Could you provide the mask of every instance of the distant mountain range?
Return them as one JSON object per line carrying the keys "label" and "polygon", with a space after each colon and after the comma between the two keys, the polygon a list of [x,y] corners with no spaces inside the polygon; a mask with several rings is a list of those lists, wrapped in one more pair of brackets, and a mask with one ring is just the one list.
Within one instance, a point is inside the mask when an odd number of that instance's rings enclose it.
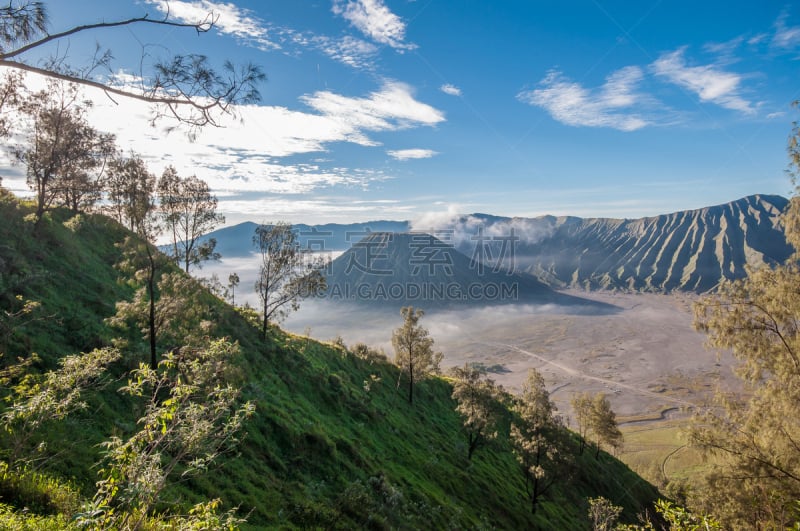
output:
{"label": "distant mountain range", "polygon": [[[421,239],[433,237],[439,242],[434,249],[454,248],[472,264],[481,263],[485,269],[512,272],[521,279],[531,275],[547,286],[668,292],[677,290],[703,292],[713,289],[721,280],[745,277],[747,266],[782,263],[792,251],[777,221],[789,202],[785,197],[770,195],[753,195],[722,205],[638,219],[585,218],[544,216],[533,218],[513,218],[476,214],[454,218],[434,227],[416,227],[405,221],[380,221],[352,224],[296,225],[302,246],[314,250],[337,252],[352,250],[345,260],[354,261],[353,254],[388,238],[387,233],[395,233],[394,244],[413,245],[412,236],[417,234],[417,253]],[[207,236],[217,238],[219,252],[225,257],[240,257],[253,253],[252,239],[256,223],[244,223],[216,231]],[[410,258],[393,255],[388,262],[404,259],[406,264]],[[366,237],[363,245],[357,243]]]}

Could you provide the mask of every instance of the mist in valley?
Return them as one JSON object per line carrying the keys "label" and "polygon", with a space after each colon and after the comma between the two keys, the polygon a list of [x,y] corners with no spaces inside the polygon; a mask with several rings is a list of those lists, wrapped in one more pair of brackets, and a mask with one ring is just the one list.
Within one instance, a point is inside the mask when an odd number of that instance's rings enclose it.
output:
{"label": "mist in valley", "polygon": [[[562,412],[570,415],[569,400],[574,393],[584,391],[607,393],[620,417],[658,416],[665,410],[686,410],[705,401],[718,386],[729,387],[735,382],[731,371],[734,361],[729,354],[710,351],[704,347],[705,336],[692,328],[692,305],[697,296],[692,294],[658,294],[599,291],[566,290],[566,294],[613,306],[615,311],[603,311],[591,306],[575,306],[511,304],[427,310],[422,322],[435,340],[435,347],[444,354],[442,370],[468,363],[479,364],[488,369],[490,377],[512,391],[519,391],[530,367],[539,370],[547,380],[554,400]],[[391,359],[395,356],[391,343],[392,331],[402,324],[398,303],[366,306],[322,299],[307,299],[280,324],[288,331],[328,342],[339,337],[350,347],[360,342],[381,350]],[[198,273],[205,278],[216,274],[223,286],[232,272],[239,274],[240,283],[235,292],[237,306],[247,304],[257,309],[259,302],[253,288],[258,272],[258,256],[223,260],[205,265]]]}

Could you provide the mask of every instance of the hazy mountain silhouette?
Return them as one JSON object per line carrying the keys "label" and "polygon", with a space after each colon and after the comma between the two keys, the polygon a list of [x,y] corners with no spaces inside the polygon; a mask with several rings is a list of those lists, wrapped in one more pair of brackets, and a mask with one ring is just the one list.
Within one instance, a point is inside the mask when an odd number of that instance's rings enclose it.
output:
{"label": "hazy mountain silhouette", "polygon": [[[372,232],[405,232],[409,230],[409,222],[401,221],[393,221],[377,220],[363,223],[343,224],[324,224],[320,225],[294,224],[293,228],[298,231],[298,239],[302,248],[317,251],[342,251],[350,248],[353,244]],[[252,242],[255,230],[260,224],[252,222],[246,222],[217,230],[205,235],[202,239],[215,238],[217,242],[216,250],[224,257],[245,257],[257,251]]]}

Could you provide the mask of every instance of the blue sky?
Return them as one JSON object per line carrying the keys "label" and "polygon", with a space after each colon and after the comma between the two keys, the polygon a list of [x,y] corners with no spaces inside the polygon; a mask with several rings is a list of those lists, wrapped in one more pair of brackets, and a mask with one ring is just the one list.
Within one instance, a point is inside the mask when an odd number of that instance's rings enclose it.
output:
{"label": "blue sky", "polygon": [[[142,153],[157,174],[172,163],[182,175],[195,174],[212,184],[229,224],[245,221],[341,222],[377,219],[436,219],[458,213],[482,212],[510,216],[560,215],[637,217],[718,204],[756,193],[789,194],[785,143],[797,114],[790,103],[800,97],[800,8],[788,2],[607,1],[288,0],[236,1],[87,0],[49,3],[52,31],[83,23],[149,14],[192,22],[210,11],[219,17],[216,28],[208,34],[143,25],[71,38],[52,49],[71,64],[85,64],[97,42],[114,52],[114,73],[137,77],[139,62],[170,53],[205,53],[215,61],[254,62],[267,73],[260,104],[239,109],[239,120],[224,120],[225,128],[204,130],[193,144],[180,131],[164,135],[165,122],[147,125],[148,110],[136,102],[112,101],[95,93],[92,115],[97,127],[116,133],[121,147]],[[25,184],[8,168],[3,184],[21,192]]]}

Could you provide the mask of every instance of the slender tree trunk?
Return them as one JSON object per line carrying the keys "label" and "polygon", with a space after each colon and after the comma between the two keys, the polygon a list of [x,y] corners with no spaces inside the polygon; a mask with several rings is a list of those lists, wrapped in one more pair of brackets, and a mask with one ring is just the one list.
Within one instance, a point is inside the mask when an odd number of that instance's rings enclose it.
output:
{"label": "slender tree trunk", "polygon": [[37,194],[37,206],[35,214],[36,219],[34,223],[34,232],[38,231],[45,211],[45,200],[44,191],[38,191]]}
{"label": "slender tree trunk", "polygon": [[264,295],[263,309],[262,330],[262,340],[266,340],[268,327],[268,299],[268,292],[265,292]]}
{"label": "slender tree trunk", "polygon": [[148,285],[149,303],[149,315],[148,319],[150,352],[150,361],[151,369],[156,370],[158,365],[157,359],[156,342],[155,309],[155,275],[156,269],[153,255],[148,243],[145,241],[149,263]]}
{"label": "slender tree trunk", "polygon": [[477,447],[480,435],[475,433],[470,433],[468,437],[468,443],[469,441],[468,450],[468,460],[472,461],[471,460],[473,454]]}
{"label": "slender tree trunk", "polygon": [[413,404],[413,398],[414,376],[414,370],[412,354],[412,350],[413,349],[409,348],[409,389],[408,400],[409,404]]}
{"label": "slender tree trunk", "polygon": [[413,404],[413,391],[414,383],[413,370],[411,370],[410,373],[409,385],[409,389],[408,400],[409,404]]}

